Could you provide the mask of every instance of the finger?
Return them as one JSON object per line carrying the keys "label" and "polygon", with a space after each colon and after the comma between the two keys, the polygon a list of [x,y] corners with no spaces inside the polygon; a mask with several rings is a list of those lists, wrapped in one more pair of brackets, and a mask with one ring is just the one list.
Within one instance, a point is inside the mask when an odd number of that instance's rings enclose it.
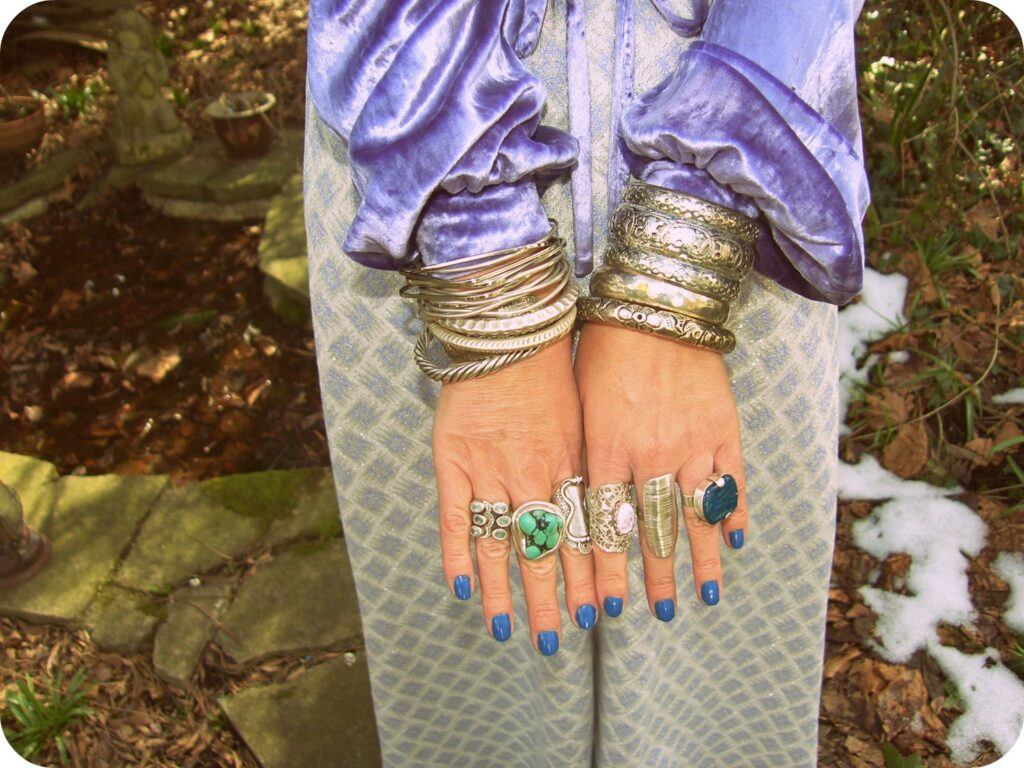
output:
{"label": "finger", "polygon": [[[696,511],[688,505],[684,505],[683,518],[689,541],[695,587],[698,597],[705,605],[712,606],[719,602],[723,585],[723,577],[718,540],[717,525],[711,525],[697,515]],[[711,454],[707,453],[704,457],[687,461],[679,472],[679,483],[684,494],[692,495],[697,485],[705,480],[713,471],[714,464]]]}
{"label": "finger", "polygon": [[469,505],[472,499],[471,483],[459,467],[445,462],[435,462],[439,499],[439,523],[443,570],[449,587],[459,600],[469,600],[473,591],[473,570],[470,549],[470,526]]}
{"label": "finger", "polygon": [[736,509],[721,525],[723,538],[728,546],[733,549],[740,549],[748,538],[749,530],[749,515],[747,501],[743,459],[738,438],[729,441],[720,448],[715,457],[715,472],[731,474],[736,481],[738,490],[738,501]]}
{"label": "finger", "polygon": [[[560,644],[561,617],[557,594],[557,558],[550,555],[533,560],[529,559],[516,546],[516,550],[527,606],[528,620],[535,647],[542,655],[551,656],[557,652]],[[525,504],[532,502],[546,502],[551,496],[551,480],[542,473],[534,471],[526,473],[515,473],[517,478],[510,489],[514,505],[517,510]]]}
{"label": "finger", "polygon": [[[500,541],[491,537],[475,538],[476,558],[484,620],[488,631],[495,640],[505,643],[511,636],[514,626],[509,571],[509,555],[511,547],[508,540]],[[509,495],[493,477],[474,481],[474,498],[492,504],[503,503],[508,506],[507,514],[511,514],[511,504]]]}
{"label": "finger", "polygon": [[[595,547],[592,554],[595,574],[596,596],[606,615],[613,618],[620,616],[628,599],[628,552],[609,553]],[[626,456],[615,452],[607,447],[587,444],[588,485],[592,488],[611,483],[632,483],[632,476]]]}
{"label": "finger", "polygon": [[[676,617],[677,593],[675,575],[675,541],[673,541],[672,555],[664,557],[656,556],[645,536],[641,524],[640,539],[643,560],[645,588],[650,611],[661,621],[670,622]],[[667,469],[664,465],[646,464],[638,464],[634,470],[641,505],[645,505],[643,485],[646,480],[659,477],[671,472],[675,481],[675,468]],[[674,523],[678,527],[678,519]],[[642,513],[647,514],[647,508]]]}
{"label": "finger", "polygon": [[[583,630],[590,630],[597,622],[597,601],[595,585],[593,559],[589,553],[583,554],[565,542],[560,550],[560,560],[562,567],[566,607],[576,626]],[[585,512],[583,504],[583,487],[581,483],[569,485],[566,492],[572,496],[576,513],[582,515],[585,521]],[[565,471],[564,476],[579,480],[579,476]]]}

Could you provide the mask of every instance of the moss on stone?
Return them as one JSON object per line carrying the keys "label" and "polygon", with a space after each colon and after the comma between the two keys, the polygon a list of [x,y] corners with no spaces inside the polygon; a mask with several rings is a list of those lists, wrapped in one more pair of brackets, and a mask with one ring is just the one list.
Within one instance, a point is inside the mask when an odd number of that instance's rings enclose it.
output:
{"label": "moss on stone", "polygon": [[203,494],[239,515],[258,519],[268,523],[282,516],[293,508],[299,493],[304,484],[313,481],[312,470],[275,470],[263,472],[231,475],[205,481],[199,485]]}

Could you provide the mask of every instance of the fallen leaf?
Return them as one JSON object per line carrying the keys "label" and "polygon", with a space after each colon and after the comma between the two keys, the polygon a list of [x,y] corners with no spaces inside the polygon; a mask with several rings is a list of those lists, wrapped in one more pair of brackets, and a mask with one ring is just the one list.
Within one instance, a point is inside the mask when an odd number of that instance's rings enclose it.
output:
{"label": "fallen leaf", "polygon": [[898,429],[895,438],[885,447],[882,457],[883,466],[904,479],[911,478],[918,475],[926,468],[929,456],[928,447],[928,435],[922,422],[914,422],[901,425]]}
{"label": "fallen leaf", "polygon": [[153,354],[144,355],[133,367],[136,374],[150,380],[155,383],[159,383],[165,379],[167,375],[181,363],[181,357],[176,349],[160,350]]}

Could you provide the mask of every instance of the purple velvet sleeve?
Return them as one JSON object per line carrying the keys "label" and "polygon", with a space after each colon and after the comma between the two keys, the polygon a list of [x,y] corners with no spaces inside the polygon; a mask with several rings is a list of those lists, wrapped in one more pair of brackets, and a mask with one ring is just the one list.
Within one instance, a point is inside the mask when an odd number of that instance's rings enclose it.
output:
{"label": "purple velvet sleeve", "polygon": [[546,0],[311,0],[309,20],[308,77],[313,100],[320,116],[346,142],[353,181],[362,198],[343,247],[358,262],[377,268],[398,268],[408,263],[415,247],[429,264],[540,240],[550,226],[538,195],[534,174],[565,169],[575,163],[578,147],[571,135],[540,125],[539,119],[545,96],[541,83],[519,61],[537,42]]}
{"label": "purple velvet sleeve", "polygon": [[861,0],[716,0],[707,18],[699,39],[683,53],[674,71],[659,85],[643,95],[625,112],[620,126],[632,172],[643,180],[708,199],[762,219],[756,270],[810,299],[845,304],[859,292],[862,283],[864,250],[861,222],[869,201],[857,107],[853,31]]}

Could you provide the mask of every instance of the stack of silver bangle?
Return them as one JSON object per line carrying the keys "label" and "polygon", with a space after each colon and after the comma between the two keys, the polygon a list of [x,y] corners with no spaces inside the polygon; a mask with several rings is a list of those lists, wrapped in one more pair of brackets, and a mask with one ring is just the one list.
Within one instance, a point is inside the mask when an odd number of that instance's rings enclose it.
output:
{"label": "stack of silver bangle", "polygon": [[731,302],[739,296],[741,283],[752,267],[758,227],[753,219],[721,206],[668,189],[634,181],[627,186],[610,224],[609,242],[604,264],[592,277],[589,296],[579,299],[579,314],[583,320],[615,324],[660,335],[685,343],[727,353],[735,347],[735,337],[725,326]]}
{"label": "stack of silver bangle", "polygon": [[[442,382],[454,382],[482,376],[532,356],[571,332],[576,318],[578,289],[565,256],[565,244],[554,228],[540,241],[517,248],[477,255],[403,272],[407,282],[401,291],[401,296],[417,300],[419,316],[425,325],[415,346],[414,356],[419,367],[431,379]],[[439,364],[430,359],[429,348],[433,340],[439,341],[450,359],[446,364]]]}

